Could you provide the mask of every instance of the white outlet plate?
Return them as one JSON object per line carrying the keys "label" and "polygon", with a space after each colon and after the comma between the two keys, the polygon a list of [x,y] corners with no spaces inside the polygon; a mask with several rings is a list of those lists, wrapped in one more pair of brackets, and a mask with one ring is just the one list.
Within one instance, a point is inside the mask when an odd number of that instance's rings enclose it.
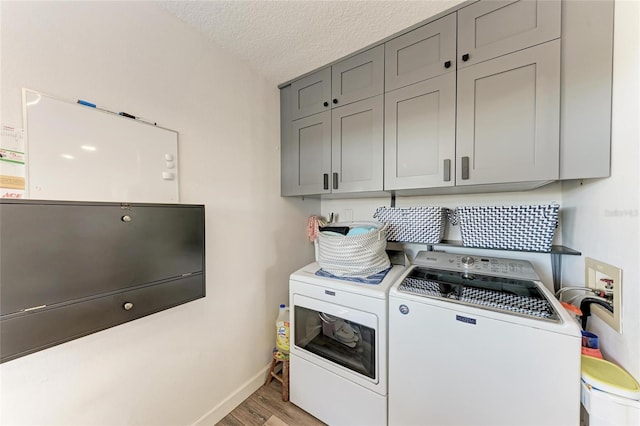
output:
{"label": "white outlet plate", "polygon": [[613,300],[613,314],[600,306],[594,304],[591,307],[592,314],[597,316],[618,332],[622,334],[622,325],[621,321],[622,307],[621,301],[622,289],[622,270],[614,266],[587,257],[585,260],[585,281],[586,287],[604,291],[612,296]]}

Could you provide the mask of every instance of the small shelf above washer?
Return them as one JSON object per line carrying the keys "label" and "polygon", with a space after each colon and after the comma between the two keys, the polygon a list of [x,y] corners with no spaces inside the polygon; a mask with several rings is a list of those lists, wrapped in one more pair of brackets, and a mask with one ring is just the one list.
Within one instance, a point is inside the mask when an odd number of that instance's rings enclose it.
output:
{"label": "small shelf above washer", "polygon": [[443,240],[439,243],[433,244],[427,244],[433,246],[446,246],[463,248],[483,250],[498,250],[503,251],[524,252],[537,253],[541,254],[562,255],[581,255],[581,252],[562,245],[552,245],[551,251],[547,252],[530,250],[501,249],[494,248],[474,247],[464,246],[461,241],[455,240]]}

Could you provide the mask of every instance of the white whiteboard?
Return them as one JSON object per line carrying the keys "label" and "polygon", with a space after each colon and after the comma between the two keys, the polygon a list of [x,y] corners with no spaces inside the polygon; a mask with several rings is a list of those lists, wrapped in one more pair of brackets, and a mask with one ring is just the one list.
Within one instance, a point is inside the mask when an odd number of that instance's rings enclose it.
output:
{"label": "white whiteboard", "polygon": [[110,112],[63,100],[23,88],[24,126],[26,130],[27,197],[33,199],[90,201],[179,203],[178,164],[178,132],[148,124]]}

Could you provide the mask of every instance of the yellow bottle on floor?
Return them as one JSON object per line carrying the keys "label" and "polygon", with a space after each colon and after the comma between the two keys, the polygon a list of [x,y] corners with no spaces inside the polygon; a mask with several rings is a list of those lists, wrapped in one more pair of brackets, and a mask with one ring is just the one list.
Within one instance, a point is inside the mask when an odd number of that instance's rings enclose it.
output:
{"label": "yellow bottle on floor", "polygon": [[290,308],[285,306],[284,304],[281,304],[279,308],[279,314],[276,320],[276,348],[284,354],[289,354],[289,339],[290,333],[289,310]]}

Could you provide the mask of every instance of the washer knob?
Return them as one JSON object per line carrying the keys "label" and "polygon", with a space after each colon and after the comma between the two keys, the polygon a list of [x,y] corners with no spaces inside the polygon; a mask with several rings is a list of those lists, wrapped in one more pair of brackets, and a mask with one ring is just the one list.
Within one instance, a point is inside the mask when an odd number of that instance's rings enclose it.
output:
{"label": "washer knob", "polygon": [[462,266],[468,267],[474,264],[474,258],[470,256],[465,256],[461,258],[461,263],[464,265]]}

